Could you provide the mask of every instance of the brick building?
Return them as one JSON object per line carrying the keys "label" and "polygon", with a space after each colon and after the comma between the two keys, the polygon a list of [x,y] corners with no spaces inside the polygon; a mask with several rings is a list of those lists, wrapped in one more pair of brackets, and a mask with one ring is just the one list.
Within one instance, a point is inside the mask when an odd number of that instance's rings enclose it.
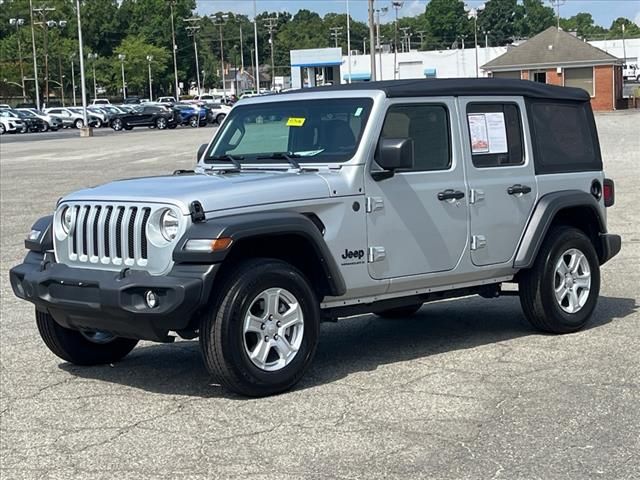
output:
{"label": "brick building", "polygon": [[623,93],[622,65],[623,61],[579,39],[575,35],[562,31],[555,27],[551,27],[484,65],[482,69],[490,73],[493,77],[506,78],[517,78],[551,84],[582,88],[591,94],[593,110],[606,111],[615,110],[621,104]]}

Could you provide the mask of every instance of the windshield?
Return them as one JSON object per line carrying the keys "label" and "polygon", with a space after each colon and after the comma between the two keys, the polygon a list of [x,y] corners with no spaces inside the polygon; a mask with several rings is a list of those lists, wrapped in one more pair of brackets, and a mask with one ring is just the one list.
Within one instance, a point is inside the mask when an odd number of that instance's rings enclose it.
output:
{"label": "windshield", "polygon": [[229,162],[228,155],[243,161],[263,161],[271,159],[282,162],[282,154],[296,158],[297,162],[320,163],[343,162],[349,160],[354,154],[360,142],[373,102],[370,98],[349,98],[347,99],[327,99],[275,102],[253,105],[238,105],[229,114],[224,128],[216,137],[205,157],[205,163],[212,163],[219,160]]}

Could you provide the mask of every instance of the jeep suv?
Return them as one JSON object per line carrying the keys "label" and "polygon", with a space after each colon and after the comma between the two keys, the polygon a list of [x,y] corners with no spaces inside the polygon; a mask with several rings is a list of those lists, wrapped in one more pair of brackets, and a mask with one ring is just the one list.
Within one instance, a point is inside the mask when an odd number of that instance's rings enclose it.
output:
{"label": "jeep suv", "polygon": [[26,240],[27,256],[9,275],[14,293],[36,305],[36,322],[45,345],[60,358],[79,365],[105,364],[123,359],[141,339],[163,342],[199,337],[205,365],[221,384],[238,393],[260,397],[289,389],[301,378],[316,352],[320,322],[363,313],[392,317],[408,317],[428,301],[478,294],[489,299],[503,294],[502,284],[517,284],[524,313],[533,325],[544,332],[563,333],[579,331],[592,315],[599,295],[601,266],[620,251],[621,237],[607,233],[605,208],[614,204],[614,183],[604,176],[598,139],[588,93],[581,90],[506,79],[414,80],[333,86],[244,100],[232,110],[210,143],[200,147],[196,169],[165,176],[120,181],[75,192],[59,200],[54,213],[35,222]]}

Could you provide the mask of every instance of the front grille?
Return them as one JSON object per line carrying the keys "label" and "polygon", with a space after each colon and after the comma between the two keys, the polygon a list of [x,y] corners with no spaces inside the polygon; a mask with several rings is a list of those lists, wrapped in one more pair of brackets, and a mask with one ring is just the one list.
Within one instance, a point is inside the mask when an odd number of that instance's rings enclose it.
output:
{"label": "front grille", "polygon": [[68,244],[70,261],[84,263],[97,263],[128,266],[145,266],[147,262],[148,242],[146,231],[146,226],[152,208],[144,207],[113,205],[77,204],[68,206],[72,209],[73,227]]}

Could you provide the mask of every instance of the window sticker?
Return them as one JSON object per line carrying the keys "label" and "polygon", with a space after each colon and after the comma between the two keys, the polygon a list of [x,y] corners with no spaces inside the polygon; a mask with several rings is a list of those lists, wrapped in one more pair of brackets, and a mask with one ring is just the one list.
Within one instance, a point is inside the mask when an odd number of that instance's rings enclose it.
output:
{"label": "window sticker", "polygon": [[503,112],[495,112],[493,113],[469,114],[468,120],[471,138],[472,154],[495,154],[508,152],[508,145],[505,118]]}
{"label": "window sticker", "polygon": [[486,122],[484,114],[468,114],[468,121],[470,130],[472,151],[473,154],[485,153],[489,153],[489,142]]}
{"label": "window sticker", "polygon": [[302,127],[304,124],[306,119],[305,118],[295,117],[289,117],[286,126],[291,127]]}
{"label": "window sticker", "polygon": [[363,111],[363,109],[362,107],[358,107],[355,112],[354,115],[356,117],[360,117]]}

